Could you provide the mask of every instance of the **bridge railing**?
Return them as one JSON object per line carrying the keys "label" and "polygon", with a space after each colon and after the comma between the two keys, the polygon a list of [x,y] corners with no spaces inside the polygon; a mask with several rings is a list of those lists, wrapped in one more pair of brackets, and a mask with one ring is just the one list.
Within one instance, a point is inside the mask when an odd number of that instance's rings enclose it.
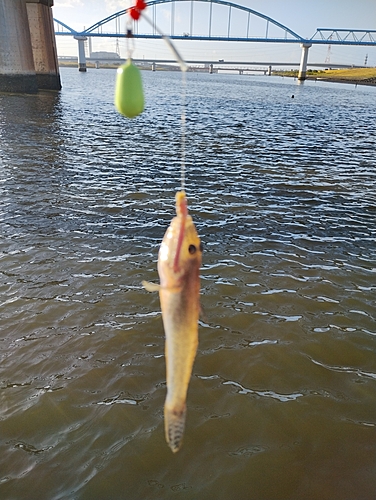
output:
{"label": "bridge railing", "polygon": [[318,28],[310,40],[313,42],[322,42],[326,44],[355,45],[376,45],[376,30],[357,30],[326,28]]}

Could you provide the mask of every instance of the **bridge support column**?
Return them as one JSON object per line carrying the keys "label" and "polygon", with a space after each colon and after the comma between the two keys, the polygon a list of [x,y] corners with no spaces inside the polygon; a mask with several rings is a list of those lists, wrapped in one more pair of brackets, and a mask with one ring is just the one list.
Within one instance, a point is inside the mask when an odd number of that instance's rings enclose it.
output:
{"label": "bridge support column", "polygon": [[0,0],[0,91],[6,92],[29,93],[36,93],[39,88],[59,90],[61,87],[57,61],[55,38],[52,21],[52,12],[50,8],[53,4],[53,0]]}
{"label": "bridge support column", "polygon": [[61,86],[58,63],[56,44],[53,22],[52,11],[53,0],[26,0],[26,4],[30,33],[37,84],[39,89],[60,90]]}
{"label": "bridge support column", "polygon": [[303,81],[306,79],[307,64],[308,56],[308,51],[312,44],[306,44],[302,43],[304,44],[300,44],[302,51],[300,66],[298,76],[298,80]]}
{"label": "bridge support column", "polygon": [[270,64],[268,67],[268,74],[267,72],[268,76],[270,76],[272,75],[272,67]]}
{"label": "bridge support column", "polygon": [[213,72],[213,64],[210,64],[209,67],[209,74],[212,74]]}
{"label": "bridge support column", "polygon": [[156,69],[156,64],[154,61],[151,66],[152,71],[154,72]]}
{"label": "bridge support column", "polygon": [[38,89],[34,64],[26,6],[25,2],[21,0],[0,0],[0,91],[5,92],[36,93]]}
{"label": "bridge support column", "polygon": [[80,72],[87,72],[86,63],[85,46],[85,42],[88,38],[84,36],[76,36],[74,37],[78,42],[78,68]]}

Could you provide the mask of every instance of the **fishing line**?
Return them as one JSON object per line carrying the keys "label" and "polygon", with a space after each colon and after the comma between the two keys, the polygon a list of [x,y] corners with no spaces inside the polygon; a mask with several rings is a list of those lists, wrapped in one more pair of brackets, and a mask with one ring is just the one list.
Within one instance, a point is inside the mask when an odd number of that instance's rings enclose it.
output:
{"label": "fishing line", "polygon": [[143,12],[142,17],[152,26],[154,30],[160,34],[162,38],[166,43],[172,52],[179,65],[182,72],[182,85],[181,108],[181,190],[185,192],[186,174],[186,101],[186,72],[189,68],[175,46],[169,37],[163,33],[149,17]]}
{"label": "fishing line", "polygon": [[153,28],[159,34],[169,47],[178,63],[180,67],[182,72],[186,72],[188,68],[188,67],[175,46],[172,42],[170,38],[162,32],[152,20],[143,12],[142,13],[142,18],[146,20]]}
{"label": "fishing line", "polygon": [[[127,59],[131,59],[132,58],[135,47],[134,39],[132,35],[132,19],[129,14],[126,19],[125,25],[126,35],[126,43]],[[128,13],[131,8],[131,0],[128,0],[126,9]]]}
{"label": "fishing line", "polygon": [[181,116],[181,190],[185,192],[186,172],[186,90],[187,86],[186,79],[186,73],[184,70],[182,73],[182,100],[181,107],[182,105]]}
{"label": "fishing line", "polygon": [[[132,21],[138,21],[141,16],[146,21],[152,26],[154,32],[157,32],[166,43],[170,49],[179,65],[182,72],[181,109],[181,166],[180,171],[181,191],[185,191],[186,177],[186,76],[185,74],[188,69],[187,65],[170,38],[161,31],[155,23],[144,13],[144,9],[148,6],[145,0],[136,0],[136,4],[132,7],[128,7],[129,18],[126,23],[126,30],[128,63],[120,68],[119,76],[115,94],[115,104],[118,110],[126,116],[131,118],[140,114],[143,110],[144,105],[141,76],[139,74],[139,70],[131,63],[132,56],[135,49],[134,38],[132,34]],[[138,101],[135,105],[134,99],[128,95],[128,100],[124,94],[124,88],[132,89],[134,93],[137,89]]]}
{"label": "fishing line", "polygon": [[131,24],[131,23],[127,24],[127,30],[126,45],[127,55],[127,59],[131,59],[133,55],[133,53],[135,49],[134,39],[132,35]]}

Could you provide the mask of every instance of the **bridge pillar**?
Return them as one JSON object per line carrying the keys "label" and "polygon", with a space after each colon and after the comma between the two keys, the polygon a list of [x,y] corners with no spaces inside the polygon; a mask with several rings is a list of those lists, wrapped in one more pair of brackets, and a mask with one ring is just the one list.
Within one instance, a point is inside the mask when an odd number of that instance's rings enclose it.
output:
{"label": "bridge pillar", "polygon": [[52,22],[52,13],[50,8],[53,4],[53,0],[0,0],[0,91],[7,92],[36,93],[40,87],[58,91],[61,87],[56,55],[55,37]]}
{"label": "bridge pillar", "polygon": [[0,0],[0,91],[7,92],[36,93],[38,89],[34,64],[26,6],[25,2],[21,0]]}
{"label": "bridge pillar", "polygon": [[298,80],[303,81],[306,79],[307,64],[308,56],[308,51],[312,44],[306,44],[302,43],[300,45],[302,49],[301,61],[300,64],[298,76]]}
{"label": "bridge pillar", "polygon": [[213,72],[213,64],[210,64],[209,67],[209,74],[212,74]]}
{"label": "bridge pillar", "polygon": [[53,0],[26,0],[26,4],[31,41],[37,84],[39,89],[60,90],[61,86],[58,63],[56,44],[53,22],[52,12]]}
{"label": "bridge pillar", "polygon": [[270,76],[272,75],[272,67],[270,64],[268,67],[268,74],[267,72],[268,76]]}
{"label": "bridge pillar", "polygon": [[156,64],[154,61],[151,66],[151,68],[153,72],[156,71]]}
{"label": "bridge pillar", "polygon": [[74,36],[74,37],[78,42],[78,68],[80,72],[85,72],[87,71],[86,64],[85,45],[85,41],[88,39],[87,38],[86,36]]}

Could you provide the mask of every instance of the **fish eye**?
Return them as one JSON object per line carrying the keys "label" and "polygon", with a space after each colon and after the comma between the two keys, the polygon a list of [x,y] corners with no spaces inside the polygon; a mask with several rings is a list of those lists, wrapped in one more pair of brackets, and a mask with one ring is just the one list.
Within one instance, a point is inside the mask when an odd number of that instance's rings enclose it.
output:
{"label": "fish eye", "polygon": [[195,245],[191,244],[188,249],[189,253],[192,255],[196,253],[196,249],[197,250]]}

